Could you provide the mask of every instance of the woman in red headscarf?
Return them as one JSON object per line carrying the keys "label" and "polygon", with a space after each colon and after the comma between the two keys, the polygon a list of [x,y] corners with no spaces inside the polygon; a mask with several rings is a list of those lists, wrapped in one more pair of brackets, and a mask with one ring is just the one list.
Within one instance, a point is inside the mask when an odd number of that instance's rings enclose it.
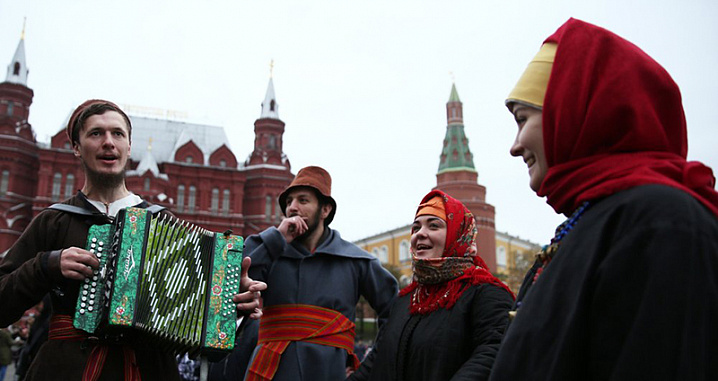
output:
{"label": "woman in red headscarf", "polygon": [[506,102],[519,127],[510,154],[522,157],[529,167],[530,187],[559,213],[570,216],[538,256],[538,260],[525,279],[516,304],[515,317],[503,343],[492,374],[493,380],[601,380],[616,379],[665,380],[701,380],[718,378],[718,232],[718,195],[711,169],[698,162],[686,162],[687,145],[686,126],[679,89],[666,71],[638,47],[604,29],[572,18],[547,39]]}
{"label": "woman in red headscarf", "polygon": [[411,230],[411,250],[413,258],[414,279],[410,285],[400,291],[400,297],[395,301],[388,321],[382,329],[376,344],[357,372],[352,375],[352,380],[399,380],[426,381],[456,379],[487,380],[506,326],[513,296],[510,290],[487,270],[485,264],[476,251],[476,228],[474,216],[461,202],[436,189],[426,195],[419,206]]}

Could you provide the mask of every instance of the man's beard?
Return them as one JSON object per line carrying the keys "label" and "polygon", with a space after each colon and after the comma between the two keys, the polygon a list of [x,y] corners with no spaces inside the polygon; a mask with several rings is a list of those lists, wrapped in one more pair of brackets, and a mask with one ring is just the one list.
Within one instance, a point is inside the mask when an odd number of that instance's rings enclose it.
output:
{"label": "man's beard", "polygon": [[320,222],[320,218],[319,218],[321,210],[317,209],[316,213],[309,217],[307,223],[307,230],[303,233],[294,239],[302,243],[318,228]]}
{"label": "man's beard", "polygon": [[120,172],[115,174],[101,173],[93,170],[88,167],[84,161],[82,161],[82,165],[86,176],[90,184],[94,187],[101,189],[111,190],[116,188],[123,184],[125,177],[125,168]]}

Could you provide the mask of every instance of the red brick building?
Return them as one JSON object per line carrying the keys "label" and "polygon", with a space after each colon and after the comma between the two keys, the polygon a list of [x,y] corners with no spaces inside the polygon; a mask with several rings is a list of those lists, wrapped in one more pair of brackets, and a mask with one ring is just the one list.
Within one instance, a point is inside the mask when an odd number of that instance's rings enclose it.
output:
{"label": "red brick building", "polygon": [[[259,118],[254,123],[255,136],[254,149],[244,163],[239,163],[235,154],[228,146],[228,140],[223,128],[133,115],[132,110],[127,110],[133,125],[131,155],[126,176],[127,188],[150,202],[166,206],[180,218],[214,231],[232,229],[235,234],[246,236],[277,224],[282,214],[278,207],[277,197],[293,178],[289,161],[283,151],[282,141],[285,124],[279,118],[273,83],[271,77]],[[23,36],[8,67],[6,78],[0,85],[0,257],[13,244],[35,215],[48,206],[74,195],[84,182],[84,174],[78,159],[74,155],[64,129],[57,132],[48,143],[37,142],[28,119],[34,93],[27,85],[28,72]]]}

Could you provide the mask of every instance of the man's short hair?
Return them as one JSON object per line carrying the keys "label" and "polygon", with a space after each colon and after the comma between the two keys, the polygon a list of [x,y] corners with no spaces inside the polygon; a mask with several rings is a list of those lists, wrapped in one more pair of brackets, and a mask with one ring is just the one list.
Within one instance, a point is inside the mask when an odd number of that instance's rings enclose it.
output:
{"label": "man's short hair", "polygon": [[113,111],[119,113],[125,121],[128,129],[128,139],[131,141],[132,126],[129,117],[115,104],[109,101],[93,99],[85,102],[76,108],[71,117],[68,123],[67,130],[68,137],[73,145],[77,142],[79,145],[79,134],[88,119],[94,115],[101,115],[109,111]]}

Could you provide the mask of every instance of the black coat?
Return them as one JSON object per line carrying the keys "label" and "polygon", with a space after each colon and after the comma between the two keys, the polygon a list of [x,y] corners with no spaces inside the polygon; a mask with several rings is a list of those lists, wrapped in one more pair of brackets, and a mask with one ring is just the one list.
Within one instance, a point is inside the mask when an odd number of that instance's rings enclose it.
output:
{"label": "black coat", "polygon": [[496,361],[491,380],[718,380],[718,238],[718,219],[706,208],[685,192],[661,185],[647,185],[620,192],[596,202],[588,209],[565,238],[552,261],[528,291],[507,333]]}
{"label": "black coat", "polygon": [[359,370],[351,376],[351,380],[409,380],[413,381],[466,380],[487,380],[508,321],[508,313],[513,299],[507,291],[494,285],[483,284],[471,287],[463,293],[455,305],[449,310],[441,309],[426,315],[409,315],[410,294],[399,298],[392,307],[390,318],[386,325],[381,331],[377,343],[362,364]]}
{"label": "black coat", "polygon": [[[9,251],[0,265],[0,299],[2,303],[0,310],[0,327],[9,324],[20,318],[25,310],[41,301],[46,294],[51,293],[53,313],[73,316],[81,282],[62,278],[59,262],[61,250],[71,247],[85,247],[89,227],[93,224],[108,223],[108,217],[98,212],[90,217],[47,209],[37,215]],[[26,380],[80,380],[94,344],[83,341],[49,340],[42,345],[26,375]],[[144,380],[180,380],[174,355],[144,345],[134,345],[136,359]],[[111,345],[100,380],[122,380],[124,363],[122,347]],[[94,210],[82,193],[64,202],[68,204]],[[144,201],[139,207],[147,207]]]}

